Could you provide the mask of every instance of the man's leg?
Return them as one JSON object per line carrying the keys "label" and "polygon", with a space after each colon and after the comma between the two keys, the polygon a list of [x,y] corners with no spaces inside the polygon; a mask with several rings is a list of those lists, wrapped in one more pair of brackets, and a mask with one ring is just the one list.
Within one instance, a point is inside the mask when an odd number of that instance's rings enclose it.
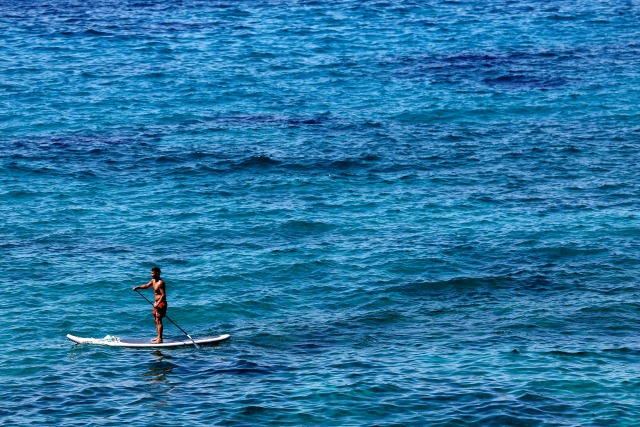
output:
{"label": "man's leg", "polygon": [[156,317],[155,319],[157,330],[158,335],[156,336],[158,337],[151,341],[153,342],[160,343],[164,342],[162,337],[163,333],[163,329],[162,318],[160,317]]}

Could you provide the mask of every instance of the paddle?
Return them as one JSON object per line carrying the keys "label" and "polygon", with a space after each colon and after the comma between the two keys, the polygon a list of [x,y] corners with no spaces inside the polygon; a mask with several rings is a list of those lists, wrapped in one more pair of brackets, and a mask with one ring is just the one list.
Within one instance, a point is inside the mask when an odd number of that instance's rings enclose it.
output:
{"label": "paddle", "polygon": [[[192,337],[185,331],[179,326],[170,318],[166,315],[163,317],[165,317],[172,323],[181,331],[193,342],[194,346],[198,349],[200,348]],[[154,304],[146,297],[142,294],[136,289],[135,291],[149,303],[153,306]]]}

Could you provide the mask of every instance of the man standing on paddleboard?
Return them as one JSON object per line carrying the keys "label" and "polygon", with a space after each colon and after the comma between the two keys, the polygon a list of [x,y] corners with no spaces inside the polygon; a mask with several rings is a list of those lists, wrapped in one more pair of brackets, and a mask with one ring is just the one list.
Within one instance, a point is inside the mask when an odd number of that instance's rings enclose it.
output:
{"label": "man standing on paddleboard", "polygon": [[166,317],[167,306],[166,291],[165,282],[160,278],[161,271],[159,267],[155,267],[151,269],[151,274],[152,280],[148,283],[144,285],[138,286],[132,288],[135,292],[139,289],[146,289],[153,286],[155,300],[153,313],[157,330],[157,337],[150,342],[155,343],[162,343],[163,341],[162,335],[163,331],[162,317]]}

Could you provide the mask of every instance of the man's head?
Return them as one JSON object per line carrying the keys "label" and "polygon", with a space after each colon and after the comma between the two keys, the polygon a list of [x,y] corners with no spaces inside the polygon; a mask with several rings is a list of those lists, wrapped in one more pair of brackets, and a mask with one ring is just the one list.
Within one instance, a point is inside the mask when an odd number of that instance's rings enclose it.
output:
{"label": "man's head", "polygon": [[161,272],[160,268],[158,267],[153,267],[151,270],[151,275],[154,277],[159,277]]}

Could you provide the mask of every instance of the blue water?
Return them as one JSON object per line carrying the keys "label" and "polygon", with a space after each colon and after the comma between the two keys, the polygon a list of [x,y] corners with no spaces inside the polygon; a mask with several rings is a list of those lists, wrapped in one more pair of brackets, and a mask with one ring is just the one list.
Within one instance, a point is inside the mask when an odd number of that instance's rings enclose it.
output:
{"label": "blue water", "polygon": [[[640,198],[640,3],[636,1],[365,1],[25,0],[0,3],[0,425],[200,426],[640,426]],[[75,346],[64,336],[151,338],[156,334],[149,305],[130,288],[147,282],[153,265],[161,266],[169,298],[169,316],[194,337],[231,333],[232,341],[215,347],[156,351]],[[183,333],[165,320],[165,337],[181,337]]]}

